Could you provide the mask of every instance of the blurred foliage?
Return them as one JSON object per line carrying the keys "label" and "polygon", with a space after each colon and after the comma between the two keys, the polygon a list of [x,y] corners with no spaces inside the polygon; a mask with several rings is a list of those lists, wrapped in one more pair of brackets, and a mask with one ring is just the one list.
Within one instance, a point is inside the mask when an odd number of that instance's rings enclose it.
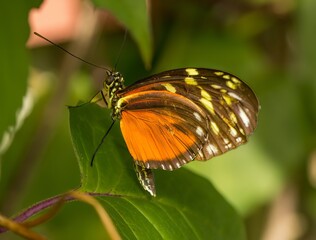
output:
{"label": "blurred foliage", "polygon": [[[178,67],[192,66],[222,69],[237,75],[251,86],[257,94],[261,105],[258,127],[248,144],[224,155],[203,163],[197,162],[188,164],[187,168],[209,179],[222,194],[239,212],[245,219],[249,239],[269,238],[272,234],[279,234],[277,239],[313,239],[316,235],[316,170],[315,137],[316,111],[316,50],[314,46],[316,38],[314,14],[316,10],[316,2],[308,0],[297,1],[262,0],[224,1],[186,0],[179,2],[163,1],[150,1],[151,24],[146,17],[137,19],[142,23],[128,25],[123,8],[120,17],[117,8],[111,10],[128,29],[129,34],[122,51],[118,56],[124,36],[124,28],[118,24],[109,25],[101,20],[101,29],[95,38],[88,54],[82,57],[89,61],[117,69],[125,76],[126,84],[160,71]],[[58,73],[64,56],[55,48],[50,46],[32,50],[32,72],[29,83],[38,96],[32,112],[16,135],[9,149],[1,158],[0,206],[3,213],[10,215],[40,200],[79,186],[80,176],[77,162],[70,140],[67,105],[76,105],[79,100],[87,101],[96,92],[104,78],[104,71],[84,66],[73,73],[62,104],[57,109],[46,109],[52,96],[58,96]],[[21,104],[27,81],[27,56],[24,48],[27,35],[26,15],[30,2],[19,15],[15,12],[23,10],[5,11],[1,23],[12,23],[11,31],[2,38],[1,72],[3,88],[0,133],[15,123],[15,114]],[[49,233],[55,239],[74,237],[74,228],[82,240],[103,232],[96,216],[87,217],[92,210],[78,203],[67,206],[52,222],[39,227],[40,231]],[[145,40],[136,34],[138,26],[148,26]],[[146,71],[145,63],[149,61],[152,51],[153,55],[151,72]],[[37,136],[46,136],[47,142],[43,145]],[[156,187],[164,189],[163,182]],[[85,218],[77,218],[78,212]],[[150,50],[151,38],[154,48]],[[44,121],[53,120],[54,124]]]}
{"label": "blurred foliage", "polygon": [[106,1],[98,0],[94,0],[95,6],[106,9],[112,13],[126,28],[130,30],[130,33],[137,43],[138,46],[146,67],[149,68],[151,63],[152,53],[153,50],[152,45],[152,37],[150,29],[149,13],[148,15],[147,12],[146,2],[144,1],[124,0],[120,1],[110,0]]}
{"label": "blurred foliage", "polygon": [[[3,91],[0,97],[1,103],[2,103],[0,123],[0,133],[1,137],[8,126],[17,121],[16,114],[17,109],[21,108],[22,102],[27,89],[27,82],[26,80],[28,72],[28,59],[29,57],[27,49],[25,47],[25,43],[28,37],[29,31],[29,27],[26,20],[28,16],[29,9],[32,7],[36,7],[39,5],[39,1],[28,1],[27,3],[23,3],[19,9],[13,8],[10,4],[2,3],[0,6],[3,11],[1,18],[1,25],[2,29],[6,29],[5,36],[1,38],[0,43],[1,48],[0,65],[0,72],[1,76],[0,87]],[[3,144],[0,149],[0,154],[4,151],[6,147]],[[9,129],[10,133],[15,129]],[[10,23],[10,27],[8,27],[8,23]],[[14,48],[8,46],[15,46]],[[15,30],[19,29],[19,31]]]}

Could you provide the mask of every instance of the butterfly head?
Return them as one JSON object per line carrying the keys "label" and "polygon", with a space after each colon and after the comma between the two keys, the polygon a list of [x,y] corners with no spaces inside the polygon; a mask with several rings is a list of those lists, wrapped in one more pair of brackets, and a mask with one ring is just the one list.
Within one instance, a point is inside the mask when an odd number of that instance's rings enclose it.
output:
{"label": "butterfly head", "polygon": [[106,78],[103,83],[103,87],[102,91],[105,102],[106,100],[107,106],[108,108],[112,109],[114,104],[117,100],[117,91],[122,90],[124,87],[124,79],[120,73],[118,72],[109,72]]}

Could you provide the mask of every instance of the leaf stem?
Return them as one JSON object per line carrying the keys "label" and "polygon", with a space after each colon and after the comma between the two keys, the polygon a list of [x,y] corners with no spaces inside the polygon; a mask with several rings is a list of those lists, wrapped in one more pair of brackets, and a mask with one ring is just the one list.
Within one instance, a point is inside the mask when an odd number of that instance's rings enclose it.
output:
{"label": "leaf stem", "polygon": [[[20,223],[22,223],[26,221],[26,220],[38,214],[44,210],[48,208],[52,207],[60,202],[70,202],[78,199],[75,195],[67,193],[65,194],[61,194],[44,200],[33,205],[20,213],[11,219],[15,222]],[[87,195],[92,196],[115,196],[120,197],[120,195],[115,195],[107,193],[86,193]],[[8,230],[0,226],[0,234],[5,232]]]}

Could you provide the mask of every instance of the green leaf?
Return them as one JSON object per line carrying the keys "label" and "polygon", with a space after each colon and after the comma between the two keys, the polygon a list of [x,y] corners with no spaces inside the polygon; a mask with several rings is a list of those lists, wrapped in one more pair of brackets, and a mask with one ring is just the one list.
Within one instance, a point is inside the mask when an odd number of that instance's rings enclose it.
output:
{"label": "green leaf", "polygon": [[93,104],[87,104],[80,107],[70,108],[70,126],[72,138],[79,163],[82,179],[81,191],[103,194],[98,198],[112,218],[118,229],[124,239],[246,239],[241,219],[234,210],[207,180],[185,169],[181,169],[171,172],[159,170],[155,170],[157,197],[153,198],[141,188],[132,166],[132,160],[124,143],[117,122],[105,140],[95,158],[93,167],[90,166],[91,157],[111,122],[110,111]]}
{"label": "green leaf", "polygon": [[146,1],[142,0],[118,0],[106,0],[108,1],[100,0],[93,0],[97,7],[101,7],[110,11],[119,21],[123,23],[130,32],[132,36],[137,44],[139,48],[144,62],[147,68],[151,67],[152,49],[152,40],[149,15],[147,10]]}

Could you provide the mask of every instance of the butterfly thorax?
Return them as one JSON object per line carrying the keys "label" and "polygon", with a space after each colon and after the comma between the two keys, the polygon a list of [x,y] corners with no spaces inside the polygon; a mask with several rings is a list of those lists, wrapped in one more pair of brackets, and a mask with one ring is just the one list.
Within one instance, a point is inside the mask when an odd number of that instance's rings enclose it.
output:
{"label": "butterfly thorax", "polygon": [[117,100],[118,100],[117,93],[120,90],[124,89],[124,79],[120,73],[118,72],[110,72],[109,76],[106,78],[104,82],[104,86],[102,90],[108,108],[113,110],[112,116],[113,118],[117,118],[118,112],[117,114],[117,109],[115,108]]}

